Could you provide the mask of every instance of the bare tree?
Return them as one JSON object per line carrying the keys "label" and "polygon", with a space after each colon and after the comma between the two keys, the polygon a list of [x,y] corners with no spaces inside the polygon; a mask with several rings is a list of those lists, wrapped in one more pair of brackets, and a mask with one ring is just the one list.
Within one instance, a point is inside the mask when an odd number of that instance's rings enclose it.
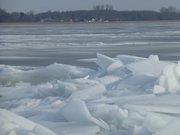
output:
{"label": "bare tree", "polygon": [[106,4],[105,7],[106,10],[113,10],[113,6],[108,4]]}
{"label": "bare tree", "polygon": [[105,6],[104,5],[100,5],[100,10],[105,10]]}
{"label": "bare tree", "polygon": [[93,10],[113,10],[113,6],[108,4],[104,5],[95,5],[93,8]]}
{"label": "bare tree", "polygon": [[168,12],[174,13],[178,11],[177,10],[176,7],[172,6],[169,6],[168,8]]}
{"label": "bare tree", "polygon": [[170,7],[165,8],[167,7],[162,7],[160,10],[161,13],[176,13],[177,11],[176,7],[172,6],[168,6]]}

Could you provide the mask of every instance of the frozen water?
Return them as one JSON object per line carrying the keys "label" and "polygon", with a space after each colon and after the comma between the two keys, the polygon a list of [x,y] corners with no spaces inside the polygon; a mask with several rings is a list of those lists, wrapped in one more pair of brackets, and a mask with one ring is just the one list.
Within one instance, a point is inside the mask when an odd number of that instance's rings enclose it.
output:
{"label": "frozen water", "polygon": [[6,110],[0,109],[0,134],[3,135],[8,135],[6,134],[12,135],[10,134],[17,135],[22,135],[27,134],[40,135],[44,134],[45,135],[57,135],[54,132],[44,127],[29,120],[17,115],[10,112]]}
{"label": "frozen water", "polygon": [[177,120],[173,120],[167,124],[167,125],[160,129],[154,134],[152,135],[171,135],[169,134],[174,135],[178,135],[180,131],[179,127],[180,121],[178,118]]}
{"label": "frozen water", "polygon": [[84,101],[79,100],[75,99],[71,100],[61,109],[61,114],[69,121],[71,121],[81,123],[95,124],[106,130],[109,130],[109,128],[107,124],[104,121],[100,120],[95,119],[97,118],[92,117]]}
{"label": "frozen water", "polygon": [[8,67],[4,66],[0,67],[0,73],[1,77],[0,80],[0,84],[5,83],[13,84],[19,82],[24,81],[22,82],[36,83],[40,83],[49,81],[55,79],[61,80],[65,80],[69,78],[79,78],[87,76],[88,74],[92,74],[94,71],[90,69],[82,68],[78,68],[74,66],[67,65],[55,63],[50,65],[49,66],[31,70],[25,70],[27,71],[17,69],[12,67]]}
{"label": "frozen water", "polygon": [[164,68],[165,67],[169,65],[173,65],[172,63],[161,61],[157,61],[157,59],[153,59],[150,57],[147,59],[136,62],[131,63],[127,65],[127,68],[135,73],[135,72],[146,73],[151,74],[157,76],[159,76]]}
{"label": "frozen water", "polygon": [[[179,64],[175,64],[177,65],[169,65],[164,68],[162,73],[161,74],[159,78],[159,82],[158,86],[159,90],[161,87],[161,93],[163,93],[163,91],[166,92],[171,93],[175,93],[179,91],[180,85],[180,81],[179,70],[180,72]],[[157,85],[154,90],[156,93],[157,89]],[[162,90],[163,89],[165,90]]]}
{"label": "frozen water", "polygon": [[135,126],[134,130],[133,135],[151,135],[151,134],[147,129],[143,127]]}
{"label": "frozen water", "polygon": [[93,58],[92,62],[96,62],[98,66],[97,70],[93,69],[55,63],[48,66],[40,67],[27,67],[4,65],[0,65],[0,134],[3,135],[61,135],[117,135],[179,135],[180,101],[180,97],[179,93],[180,87],[180,72],[179,63],[167,62],[159,60],[158,56],[152,55],[147,58],[137,57],[138,56],[119,55],[115,58],[111,58],[102,54],[97,54],[97,58]]}

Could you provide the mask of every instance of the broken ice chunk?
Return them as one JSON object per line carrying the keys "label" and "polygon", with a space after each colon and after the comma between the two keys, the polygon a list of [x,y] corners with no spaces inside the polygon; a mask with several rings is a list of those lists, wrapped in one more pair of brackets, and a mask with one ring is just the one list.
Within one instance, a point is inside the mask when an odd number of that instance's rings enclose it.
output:
{"label": "broken ice chunk", "polygon": [[102,128],[106,130],[109,130],[109,126],[102,120],[99,120],[93,117],[90,113],[84,101],[78,100],[79,99],[74,99],[69,101],[68,100],[67,104],[63,105],[65,106],[61,108],[61,113],[68,121],[72,121],[82,123],[91,124],[95,124]]}

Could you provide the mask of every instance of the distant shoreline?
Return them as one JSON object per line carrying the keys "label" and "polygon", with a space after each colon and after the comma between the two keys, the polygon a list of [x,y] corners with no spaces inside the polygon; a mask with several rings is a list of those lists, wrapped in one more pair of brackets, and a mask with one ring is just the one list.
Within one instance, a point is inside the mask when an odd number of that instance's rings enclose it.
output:
{"label": "distant shoreline", "polygon": [[150,22],[159,21],[163,22],[172,21],[179,21],[180,19],[180,12],[179,12],[175,10],[171,10],[174,8],[167,8],[167,10],[163,10],[159,12],[157,11],[145,10],[125,11],[109,10],[105,9],[101,10],[84,10],[68,11],[62,12],[54,11],[50,11],[36,14],[30,13],[17,12],[13,13],[9,13],[3,10],[0,10],[0,21],[3,25],[5,23],[12,24],[19,24],[19,23],[27,25],[32,24],[51,24],[49,23],[65,24],[84,23],[86,24],[91,23],[89,24],[104,23],[110,23],[131,22]]}
{"label": "distant shoreline", "polygon": [[137,21],[117,21],[101,22],[0,22],[0,26],[16,26],[14,25],[19,26],[25,25],[23,26],[28,25],[40,25],[55,24],[103,24],[118,23],[133,23],[131,22],[136,23],[146,23],[161,22],[165,23],[172,22],[180,22],[180,20],[141,20]]}

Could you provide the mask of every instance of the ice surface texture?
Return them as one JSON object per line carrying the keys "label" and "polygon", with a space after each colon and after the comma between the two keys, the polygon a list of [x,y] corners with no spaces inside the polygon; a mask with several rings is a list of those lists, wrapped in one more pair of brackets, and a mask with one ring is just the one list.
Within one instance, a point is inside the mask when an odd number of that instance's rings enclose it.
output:
{"label": "ice surface texture", "polygon": [[[143,58],[134,56],[122,55],[118,55],[115,59],[101,54],[97,54],[97,58],[92,59],[100,67],[97,71],[92,69],[73,66],[55,63],[45,67],[27,67],[0,65],[0,135],[98,135],[179,135],[180,131],[180,94],[180,64],[171,62],[161,61],[156,55],[152,55],[147,58]],[[87,59],[82,61],[92,61]]]}

